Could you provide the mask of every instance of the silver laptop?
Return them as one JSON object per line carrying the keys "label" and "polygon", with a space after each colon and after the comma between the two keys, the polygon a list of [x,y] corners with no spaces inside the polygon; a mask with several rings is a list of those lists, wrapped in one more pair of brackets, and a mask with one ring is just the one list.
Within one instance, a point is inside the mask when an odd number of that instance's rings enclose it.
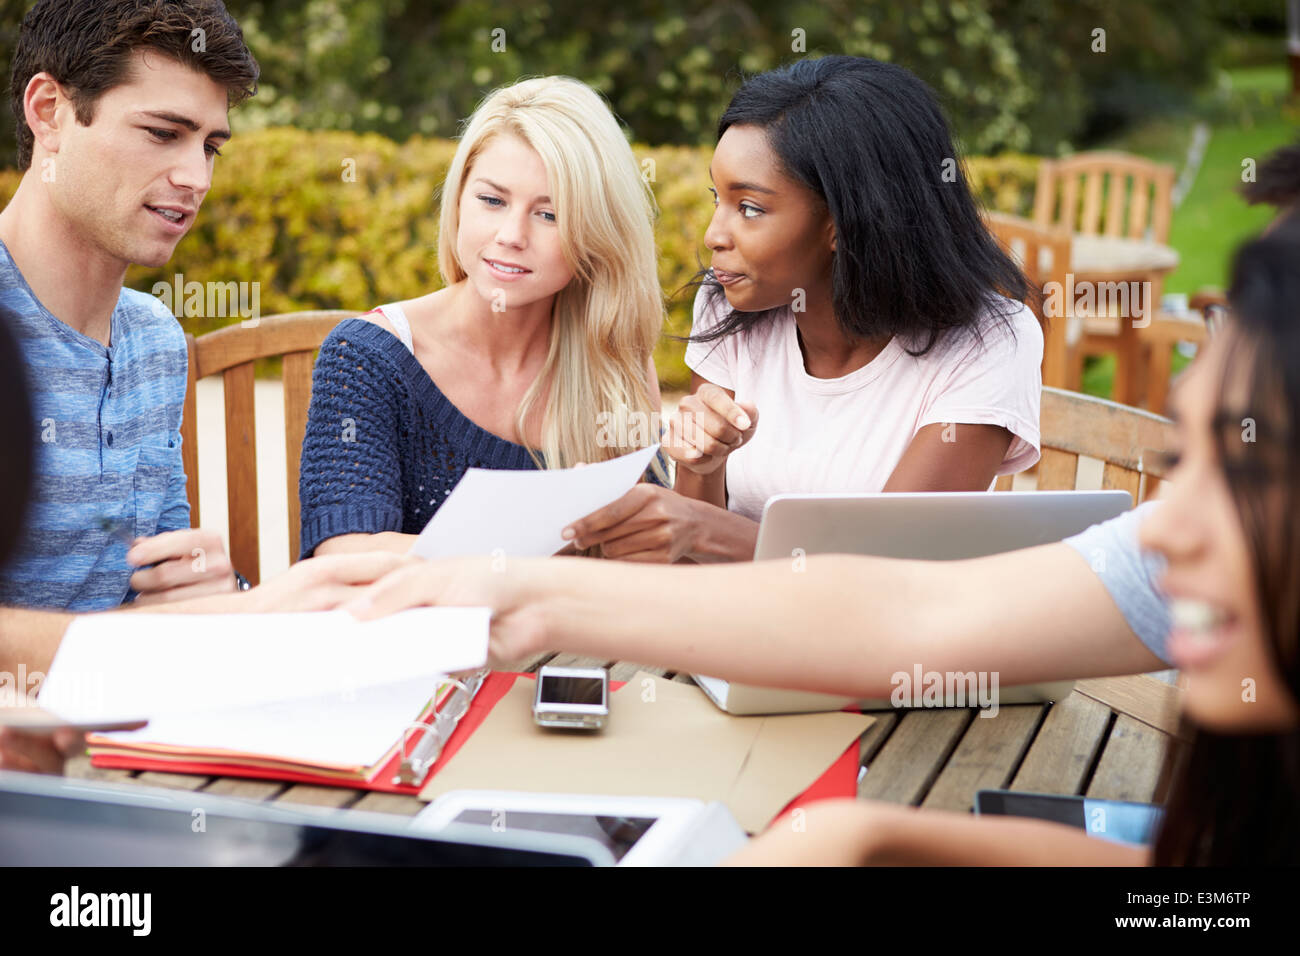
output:
{"label": "silver laptop", "polygon": [[[1023,492],[892,493],[843,495],[829,494],[791,494],[772,496],[764,507],[754,560],[789,559],[820,553],[840,553],[923,560],[956,560],[989,555],[1059,541],[1132,508],[1132,497],[1125,491],[1033,491]],[[893,709],[889,700],[858,701],[851,697],[744,685],[695,674],[694,679],[718,706],[731,714],[744,715],[833,711],[855,703],[865,709]],[[1003,688],[998,696],[999,705],[1063,699],[1073,686],[1072,680]]]}

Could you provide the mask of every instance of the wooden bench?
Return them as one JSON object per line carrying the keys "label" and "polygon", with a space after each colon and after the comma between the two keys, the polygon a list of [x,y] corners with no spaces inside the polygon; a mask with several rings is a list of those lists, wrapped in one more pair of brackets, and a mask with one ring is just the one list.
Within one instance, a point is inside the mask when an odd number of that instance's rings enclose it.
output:
{"label": "wooden bench", "polygon": [[[1175,425],[1170,419],[1141,410],[1084,394],[1053,388],[1043,388],[1040,421],[1041,458],[1037,466],[1037,490],[1072,490],[1078,487],[1079,461],[1082,456],[1102,461],[1102,488],[1127,490],[1136,505],[1152,497],[1167,474],[1165,455],[1175,447]],[[1000,476],[995,484],[996,491],[1011,490],[1013,476]]]}

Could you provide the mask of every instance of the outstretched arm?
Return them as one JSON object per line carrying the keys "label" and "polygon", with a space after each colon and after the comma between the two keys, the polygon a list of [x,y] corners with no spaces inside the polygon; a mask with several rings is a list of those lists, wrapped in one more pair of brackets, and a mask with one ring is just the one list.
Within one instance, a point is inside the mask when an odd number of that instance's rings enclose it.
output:
{"label": "outstretched arm", "polygon": [[496,660],[513,661],[546,651],[567,651],[601,658],[630,660],[755,684],[887,698],[893,674],[914,670],[998,671],[1001,685],[1141,672],[1165,666],[1135,636],[1117,606],[1083,557],[1066,544],[1058,543],[983,558],[948,562],[911,561],[843,555],[709,567],[666,567],[560,558],[513,561],[503,570],[492,570],[487,559],[438,562],[409,561],[364,593],[355,613],[373,617],[422,604],[486,604],[494,608],[493,653]]}
{"label": "outstretched arm", "polygon": [[1017,817],[985,817],[848,799],[822,802],[807,809],[798,829],[782,820],[727,861],[727,865],[1040,866],[1149,866],[1151,851],[1088,836],[1084,831],[1062,824]]}

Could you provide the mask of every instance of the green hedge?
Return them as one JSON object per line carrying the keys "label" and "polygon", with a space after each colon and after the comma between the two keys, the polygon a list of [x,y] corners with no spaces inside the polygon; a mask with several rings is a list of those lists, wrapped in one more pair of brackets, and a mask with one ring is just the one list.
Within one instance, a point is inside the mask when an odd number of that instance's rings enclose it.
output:
{"label": "green hedge", "polygon": [[[436,257],[439,188],[454,151],[453,141],[415,137],[400,145],[379,135],[275,128],[239,135],[222,151],[214,186],[191,233],[181,241],[171,262],[162,269],[131,268],[126,284],[149,293],[157,281],[171,285],[177,272],[188,282],[259,282],[261,314],[325,308],[365,309],[384,302],[414,297],[440,286]],[[634,146],[634,151],[653,187],[660,209],[657,231],[660,282],[670,300],[668,333],[686,335],[691,322],[689,293],[675,295],[708,257],[701,241],[713,208],[707,190],[708,148]],[[1037,158],[1010,154],[993,158],[973,157],[967,164],[973,188],[989,207],[1026,215],[1032,201]],[[664,388],[686,388],[690,375],[682,361],[684,345],[665,336],[655,354]],[[239,319],[184,318],[184,327],[198,335]],[[7,202],[18,182],[19,172],[0,170],[0,201]]]}

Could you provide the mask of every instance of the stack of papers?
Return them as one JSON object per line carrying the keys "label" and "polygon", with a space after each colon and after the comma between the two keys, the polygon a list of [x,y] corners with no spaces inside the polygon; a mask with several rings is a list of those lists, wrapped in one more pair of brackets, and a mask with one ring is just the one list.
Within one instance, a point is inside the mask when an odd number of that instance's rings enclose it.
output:
{"label": "stack of papers", "polygon": [[91,737],[95,753],[147,752],[159,759],[192,761],[218,757],[259,764],[299,765],[335,773],[366,775],[395,751],[408,725],[425,714],[446,684],[445,675],[483,666],[486,662],[490,613],[488,608],[421,608],[364,623],[341,611],[305,614],[209,615],[116,614],[78,618],[67,630],[39,696],[41,708],[73,723],[110,722],[148,718],[147,727]]}

